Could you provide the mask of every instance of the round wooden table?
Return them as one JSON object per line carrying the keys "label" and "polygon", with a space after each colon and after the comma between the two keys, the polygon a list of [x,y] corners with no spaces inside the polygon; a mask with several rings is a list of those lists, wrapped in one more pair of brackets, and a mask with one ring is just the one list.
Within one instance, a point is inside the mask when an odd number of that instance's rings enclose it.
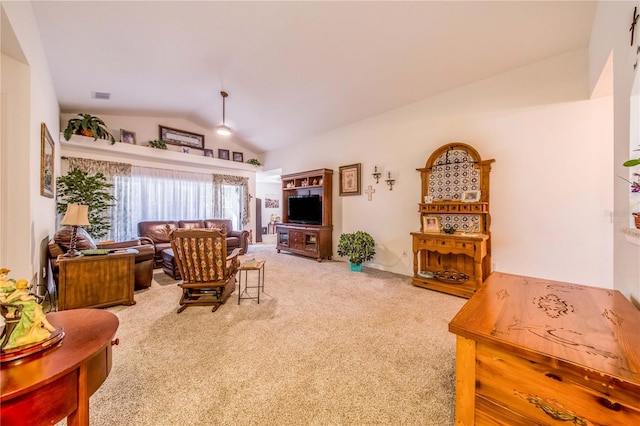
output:
{"label": "round wooden table", "polygon": [[118,318],[110,312],[97,309],[75,309],[47,314],[47,318],[53,326],[62,327],[65,334],[64,339],[56,346],[26,357],[2,363],[0,371],[1,406],[0,415],[0,424],[15,425],[54,424],[67,417],[67,425],[89,425],[89,398],[100,386],[109,374],[112,364],[112,342],[119,324]]}

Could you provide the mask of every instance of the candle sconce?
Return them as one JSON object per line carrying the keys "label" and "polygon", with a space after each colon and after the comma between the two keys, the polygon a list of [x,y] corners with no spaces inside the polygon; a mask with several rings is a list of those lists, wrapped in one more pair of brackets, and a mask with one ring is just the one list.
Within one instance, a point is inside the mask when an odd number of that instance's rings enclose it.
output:
{"label": "candle sconce", "polygon": [[374,171],[372,174],[372,175],[375,179],[377,184],[379,183],[379,179],[381,175],[381,174],[378,169],[378,167],[376,164],[374,167]]}
{"label": "candle sconce", "polygon": [[395,182],[395,179],[392,179],[390,171],[387,175],[387,179],[385,181],[389,187],[390,192],[391,191]]}

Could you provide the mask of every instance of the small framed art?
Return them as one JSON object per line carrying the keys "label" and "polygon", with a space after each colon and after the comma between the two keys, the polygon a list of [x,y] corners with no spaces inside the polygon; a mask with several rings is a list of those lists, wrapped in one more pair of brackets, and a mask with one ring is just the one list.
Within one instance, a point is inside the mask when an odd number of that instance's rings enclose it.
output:
{"label": "small framed art", "polygon": [[210,157],[212,158],[214,157],[214,153],[213,150],[209,149],[204,149],[203,151],[203,155],[206,157]]}
{"label": "small framed art", "polygon": [[54,194],[55,175],[54,174],[54,153],[55,148],[53,140],[44,122],[41,125],[41,178],[40,183],[41,195],[49,198],[53,198]]}
{"label": "small framed art", "polygon": [[244,162],[243,159],[243,153],[241,152],[233,152],[233,161],[240,162]]}
{"label": "small framed art", "polygon": [[121,142],[131,144],[135,144],[136,142],[136,133],[128,130],[121,129],[120,132],[120,138]]}
{"label": "small framed art", "polygon": [[218,149],[218,157],[221,159],[225,160],[229,160],[230,158],[230,151],[226,149]]}
{"label": "small framed art", "polygon": [[426,216],[422,216],[422,233],[429,233],[440,232],[440,222],[438,216],[428,216],[424,215]]}
{"label": "small framed art", "polygon": [[470,191],[464,191],[462,195],[461,200],[463,202],[478,202],[480,199],[481,191],[479,190],[472,190]]}
{"label": "small framed art", "polygon": [[339,180],[340,188],[339,194],[340,196],[357,195],[361,195],[361,163],[360,163],[339,167]]}

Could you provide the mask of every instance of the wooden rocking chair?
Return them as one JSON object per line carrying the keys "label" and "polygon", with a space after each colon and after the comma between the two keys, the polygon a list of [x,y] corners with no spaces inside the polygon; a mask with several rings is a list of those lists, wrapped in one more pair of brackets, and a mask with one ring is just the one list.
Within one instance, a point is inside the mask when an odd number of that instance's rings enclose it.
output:
{"label": "wooden rocking chair", "polygon": [[181,276],[182,280],[178,285],[182,288],[183,292],[179,305],[178,314],[191,305],[213,305],[212,312],[216,311],[219,306],[224,303],[229,296],[235,290],[236,274],[239,264],[238,257],[241,249],[237,248],[227,256],[226,241],[226,236],[216,229],[188,229],[176,228],[170,233],[171,246],[173,250],[176,264]]}

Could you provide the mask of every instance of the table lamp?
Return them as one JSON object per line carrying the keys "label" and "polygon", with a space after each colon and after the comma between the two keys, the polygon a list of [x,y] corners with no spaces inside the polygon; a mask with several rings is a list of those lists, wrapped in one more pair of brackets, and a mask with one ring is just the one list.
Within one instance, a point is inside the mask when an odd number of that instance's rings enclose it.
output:
{"label": "table lamp", "polygon": [[72,232],[71,243],[69,251],[62,256],[67,257],[75,257],[80,255],[80,252],[76,250],[77,240],[77,230],[79,226],[86,226],[90,225],[88,217],[88,205],[69,204],[64,217],[61,222],[61,225],[65,225],[72,226]]}

